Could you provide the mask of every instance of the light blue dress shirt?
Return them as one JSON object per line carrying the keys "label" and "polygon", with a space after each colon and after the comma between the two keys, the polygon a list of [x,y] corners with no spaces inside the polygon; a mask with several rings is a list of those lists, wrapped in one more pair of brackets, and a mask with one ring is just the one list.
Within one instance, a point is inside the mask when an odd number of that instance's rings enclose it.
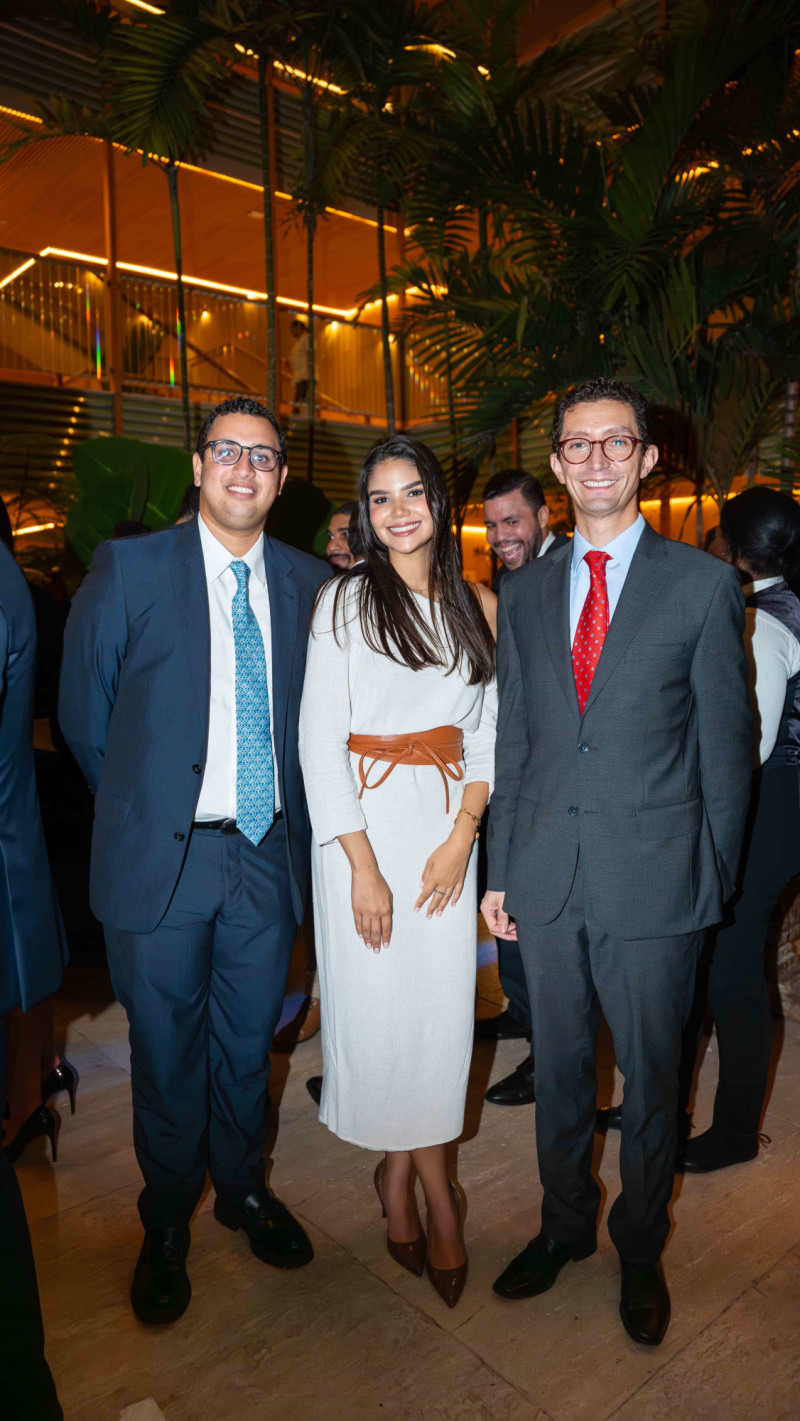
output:
{"label": "light blue dress shirt", "polygon": [[643,517],[640,512],[635,522],[601,549],[597,549],[576,530],[573,536],[570,590],[570,646],[572,646],[581,612],[590,587],[590,575],[588,566],[584,559],[586,552],[595,550],[608,553],[611,560],[605,564],[609,606],[609,621],[613,618],[614,612],[645,524]]}

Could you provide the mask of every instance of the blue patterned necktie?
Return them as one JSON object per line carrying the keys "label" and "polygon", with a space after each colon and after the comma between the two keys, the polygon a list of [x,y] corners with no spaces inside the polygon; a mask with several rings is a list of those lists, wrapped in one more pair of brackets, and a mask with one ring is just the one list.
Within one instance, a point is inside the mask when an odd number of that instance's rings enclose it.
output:
{"label": "blue patterned necktie", "polygon": [[233,560],[230,565],[237,582],[237,590],[232,601],[232,619],[235,653],[235,682],[237,749],[237,827],[254,844],[259,844],[274,820],[274,771],[270,730],[270,713],[265,652],[260,628],[248,598],[249,567],[243,560]]}

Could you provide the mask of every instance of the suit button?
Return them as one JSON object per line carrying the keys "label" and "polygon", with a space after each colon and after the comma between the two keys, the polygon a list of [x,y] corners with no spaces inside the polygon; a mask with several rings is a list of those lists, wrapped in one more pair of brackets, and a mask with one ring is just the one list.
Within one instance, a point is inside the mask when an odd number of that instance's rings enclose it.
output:
{"label": "suit button", "polygon": [[198,764],[192,765],[193,773],[198,774],[202,774],[202,767]]}
{"label": "suit button", "polygon": [[181,831],[176,831],[173,836],[176,841],[180,842],[184,841],[185,836]]}
{"label": "suit button", "polygon": [[570,817],[577,817],[579,813],[579,808],[576,806],[570,806],[568,810]]}
{"label": "suit button", "polygon": [[581,754],[585,754],[589,752],[590,746],[586,743],[581,743],[578,747],[578,749]]}

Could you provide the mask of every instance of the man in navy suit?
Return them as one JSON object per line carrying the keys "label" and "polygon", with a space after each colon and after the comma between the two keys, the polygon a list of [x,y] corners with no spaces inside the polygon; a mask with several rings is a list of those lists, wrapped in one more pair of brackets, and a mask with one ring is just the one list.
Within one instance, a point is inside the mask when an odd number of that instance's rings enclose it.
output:
{"label": "man in navy suit", "polygon": [[[20,1006],[27,1010],[51,995],[60,985],[66,953],[59,911],[55,900],[43,834],[34,771],[33,732],[33,699],[36,663],[36,623],[32,600],[23,573],[0,535],[0,1111],[7,1098],[7,1068],[4,1014]],[[44,1354],[44,1340],[35,1268],[23,1203],[13,1166],[5,1149],[0,1149],[0,1387],[5,1414],[57,1421],[63,1416]]]}
{"label": "man in navy suit", "polygon": [[263,1158],[270,1042],[279,1015],[295,930],[304,913],[310,833],[298,756],[297,726],[310,614],[317,586],[330,575],[325,564],[265,536],[263,525],[288,473],[284,437],[266,407],[240,397],[218,405],[202,427],[193,461],[200,497],[198,518],[155,535],[101,544],[73,605],[66,632],[60,706],[61,727],[95,795],[90,903],[104,926],[112,983],[129,1017],[136,1153],[146,1183],[138,1204],[146,1234],[130,1293],[136,1316],[147,1322],[170,1322],[184,1313],[192,1294],[186,1271],[190,1217],[201,1196],[207,1167],[216,1191],[215,1216],[228,1227],[245,1229],[257,1258],[280,1267],[300,1267],[314,1256],[303,1230],[265,1185]]}

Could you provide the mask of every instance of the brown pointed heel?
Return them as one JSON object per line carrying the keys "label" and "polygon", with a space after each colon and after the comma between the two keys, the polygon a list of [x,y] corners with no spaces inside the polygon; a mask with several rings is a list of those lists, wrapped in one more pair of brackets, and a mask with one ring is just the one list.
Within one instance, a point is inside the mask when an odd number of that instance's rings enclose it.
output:
{"label": "brown pointed heel", "polygon": [[[424,1233],[411,1242],[398,1242],[391,1239],[387,1233],[387,1248],[391,1257],[409,1272],[418,1277],[423,1274],[426,1258],[426,1239]],[[385,1158],[378,1165],[375,1171],[374,1180],[375,1187],[382,1209],[383,1218],[387,1218],[383,1194],[386,1164]]]}
{"label": "brown pointed heel", "polygon": [[[468,1261],[454,1269],[440,1269],[431,1264],[430,1259],[426,1258],[425,1266],[429,1280],[440,1297],[450,1309],[454,1308],[462,1295],[467,1279]],[[461,1224],[461,1199],[456,1185],[451,1182],[450,1186],[459,1225]]]}

